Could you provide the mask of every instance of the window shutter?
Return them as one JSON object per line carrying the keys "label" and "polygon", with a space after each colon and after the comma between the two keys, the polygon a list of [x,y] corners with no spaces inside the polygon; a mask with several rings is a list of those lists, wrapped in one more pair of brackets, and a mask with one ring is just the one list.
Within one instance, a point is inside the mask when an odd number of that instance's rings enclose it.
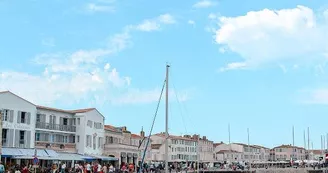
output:
{"label": "window shutter", "polygon": [[21,117],[21,111],[18,111],[17,114],[17,123],[20,123]]}
{"label": "window shutter", "polygon": [[13,147],[14,146],[13,141],[14,143],[14,129],[9,129],[8,132],[9,132],[8,139],[8,147]]}
{"label": "window shutter", "polygon": [[27,124],[30,124],[31,114],[29,111],[27,114]]}
{"label": "window shutter", "polygon": [[47,122],[46,121],[46,115],[45,114],[41,114],[40,121],[43,123]]}
{"label": "window shutter", "polygon": [[9,122],[13,122],[14,112],[13,110],[10,110],[10,113]]}
{"label": "window shutter", "polygon": [[25,144],[26,148],[30,148],[31,138],[31,131],[25,131]]}
{"label": "window shutter", "polygon": [[15,145],[14,146],[19,148],[19,137],[20,139],[19,134],[19,130],[15,130]]}

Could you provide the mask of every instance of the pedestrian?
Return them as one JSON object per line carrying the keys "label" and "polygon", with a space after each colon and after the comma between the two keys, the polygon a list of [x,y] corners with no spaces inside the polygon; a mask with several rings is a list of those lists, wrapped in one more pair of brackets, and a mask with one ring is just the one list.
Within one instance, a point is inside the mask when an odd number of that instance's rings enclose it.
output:
{"label": "pedestrian", "polygon": [[5,172],[5,168],[1,161],[0,162],[0,173],[4,173]]}

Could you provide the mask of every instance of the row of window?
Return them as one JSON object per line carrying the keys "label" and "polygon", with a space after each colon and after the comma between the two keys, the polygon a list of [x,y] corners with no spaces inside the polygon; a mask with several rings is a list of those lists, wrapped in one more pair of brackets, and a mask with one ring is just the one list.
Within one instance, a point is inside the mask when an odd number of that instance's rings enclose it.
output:
{"label": "row of window", "polygon": [[305,150],[304,149],[290,148],[277,148],[276,147],[275,152],[287,152],[291,150],[293,151],[291,152],[301,153],[305,153]]}
{"label": "row of window", "polygon": [[91,128],[95,127],[93,128],[97,129],[103,129],[103,127],[102,123],[96,122],[94,122],[90,120],[87,121],[87,126]]}
{"label": "row of window", "polygon": [[182,140],[172,139],[171,142],[172,140],[172,144],[179,144],[183,145],[196,146],[197,144],[197,142],[192,141]]}
{"label": "row of window", "polygon": [[31,131],[18,130],[10,129],[2,129],[2,145],[5,146],[11,147],[13,146],[23,148],[28,148],[30,145]]}
{"label": "row of window", "polygon": [[[86,147],[89,147],[95,149],[99,148],[103,148],[103,138],[101,137],[96,138],[98,137],[96,136],[86,135]],[[98,138],[98,143],[97,141]]]}
{"label": "row of window", "polygon": [[[28,124],[30,124],[30,120],[31,116],[30,112],[18,111],[17,112],[17,120],[16,118],[17,123]],[[13,110],[5,109],[2,112],[2,121],[4,121],[13,122],[14,120],[14,112]]]}
{"label": "row of window", "polygon": [[186,155],[178,154],[176,155],[171,155],[171,159],[174,160],[178,159],[181,160],[197,160],[197,155]]}
{"label": "row of window", "polygon": [[[75,139],[75,135],[66,135],[56,134],[40,133],[36,133],[35,137],[35,141],[49,142],[54,143],[74,143],[76,142]],[[77,142],[79,142],[79,136],[76,137],[78,137],[78,141]]]}
{"label": "row of window", "polygon": [[194,147],[172,147],[171,150],[172,148],[172,152],[196,152],[196,148]]}

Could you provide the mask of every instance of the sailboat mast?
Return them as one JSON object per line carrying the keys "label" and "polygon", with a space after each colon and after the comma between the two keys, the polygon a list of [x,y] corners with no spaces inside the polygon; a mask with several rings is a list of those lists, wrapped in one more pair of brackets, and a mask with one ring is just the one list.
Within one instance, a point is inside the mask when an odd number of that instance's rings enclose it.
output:
{"label": "sailboat mast", "polygon": [[169,136],[168,131],[168,101],[169,97],[168,99],[169,93],[169,67],[171,66],[167,65],[166,66],[166,107],[165,111],[166,109],[165,116],[166,114],[165,121],[165,138],[166,136],[165,145],[165,173],[168,173],[168,158],[169,160],[168,153],[168,140]]}

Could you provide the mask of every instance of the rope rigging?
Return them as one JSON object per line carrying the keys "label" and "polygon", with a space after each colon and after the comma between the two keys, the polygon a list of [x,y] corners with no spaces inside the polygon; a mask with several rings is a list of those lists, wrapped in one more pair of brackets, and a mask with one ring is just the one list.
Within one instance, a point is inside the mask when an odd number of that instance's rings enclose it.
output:
{"label": "rope rigging", "polygon": [[163,84],[159,99],[157,105],[155,113],[153,119],[150,131],[148,137],[147,143],[146,144],[145,149],[143,153],[142,160],[140,166],[139,173],[143,172],[142,171],[145,157],[149,143],[151,135],[152,135],[152,131],[154,126],[158,111],[162,97],[164,90],[166,82],[166,79],[165,79]]}

